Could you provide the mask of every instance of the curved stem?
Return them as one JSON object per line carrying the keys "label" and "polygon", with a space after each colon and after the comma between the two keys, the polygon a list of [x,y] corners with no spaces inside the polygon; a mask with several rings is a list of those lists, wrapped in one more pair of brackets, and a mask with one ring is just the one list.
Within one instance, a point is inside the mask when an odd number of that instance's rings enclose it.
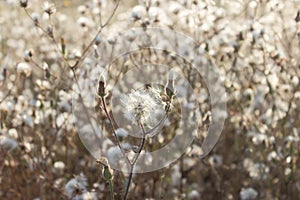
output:
{"label": "curved stem", "polygon": [[111,195],[111,198],[109,199],[114,200],[114,192],[112,180],[107,181],[109,182],[109,186]]}
{"label": "curved stem", "polygon": [[[166,110],[164,115],[161,120],[160,120],[158,124],[157,124],[151,129],[147,131],[146,130],[144,134],[146,137],[146,135],[151,137],[157,133],[157,132],[163,128],[165,122],[168,117],[168,115],[170,110],[168,107],[167,110]],[[144,131],[141,131],[135,134],[136,135],[141,135],[143,134],[142,132]]]}
{"label": "curved stem", "polygon": [[104,97],[101,97],[101,101],[103,108],[104,111],[109,121],[109,125],[110,124],[113,135],[118,146],[126,160],[127,165],[131,166],[131,165],[130,161],[126,155],[126,154],[119,141],[113,125],[113,122],[108,112],[106,104],[105,99]]}
{"label": "curved stem", "polygon": [[133,174],[133,171],[136,163],[139,157],[141,152],[144,147],[145,143],[145,138],[146,138],[144,126],[140,123],[138,124],[141,126],[143,135],[142,134],[142,139],[141,144],[139,150],[136,155],[131,165],[130,173],[128,179],[126,188],[124,194],[124,200],[128,199],[127,198],[128,193],[132,178]]}

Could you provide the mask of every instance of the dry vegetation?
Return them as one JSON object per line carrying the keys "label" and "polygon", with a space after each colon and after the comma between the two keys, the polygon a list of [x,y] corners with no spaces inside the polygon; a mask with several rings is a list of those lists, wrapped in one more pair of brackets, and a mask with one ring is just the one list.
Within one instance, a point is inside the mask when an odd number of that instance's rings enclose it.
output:
{"label": "dry vegetation", "polygon": [[[122,199],[128,188],[127,199],[299,199],[300,191],[300,51],[300,1],[268,0],[128,0],[49,1],[33,0],[1,0],[0,8],[0,199],[113,199]],[[167,161],[147,153],[160,149],[169,144],[176,135],[191,136],[196,140],[186,148],[174,150],[170,155],[185,153],[169,165],[150,170]],[[222,134],[213,150],[203,158],[201,144],[206,137],[210,123],[225,119]],[[207,84],[215,80],[220,80],[226,92],[219,101],[227,103],[227,108],[214,113],[212,108],[217,106],[210,99],[211,91]],[[154,31],[153,26],[170,30],[170,35]],[[191,126],[198,122],[198,133],[188,131]],[[179,39],[172,35],[174,30],[184,34]],[[133,137],[133,133],[142,134],[142,139]],[[148,172],[134,174],[134,170]],[[159,123],[159,132],[153,129]],[[209,76],[212,70],[217,76]],[[173,88],[174,94],[165,88]],[[187,80],[191,88],[186,87]]]}

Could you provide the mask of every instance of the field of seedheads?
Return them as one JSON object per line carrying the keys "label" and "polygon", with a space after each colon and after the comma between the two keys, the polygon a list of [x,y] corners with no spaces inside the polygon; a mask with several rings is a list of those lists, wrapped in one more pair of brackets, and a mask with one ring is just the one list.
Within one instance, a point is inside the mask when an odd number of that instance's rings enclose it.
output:
{"label": "field of seedheads", "polygon": [[63,199],[86,200],[107,199],[190,200],[239,199],[243,200],[260,199],[284,199],[295,200],[300,198],[300,6],[299,0],[90,0],[0,0],[0,199],[46,200]]}

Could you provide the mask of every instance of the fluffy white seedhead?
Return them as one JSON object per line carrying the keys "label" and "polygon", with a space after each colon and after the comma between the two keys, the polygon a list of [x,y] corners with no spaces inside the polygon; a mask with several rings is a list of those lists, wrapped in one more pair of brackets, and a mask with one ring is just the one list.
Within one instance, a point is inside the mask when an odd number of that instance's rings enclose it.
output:
{"label": "fluffy white seedhead", "polygon": [[117,137],[121,139],[122,141],[122,139],[127,137],[128,136],[128,132],[124,129],[123,128],[119,128],[115,131],[117,136]]}
{"label": "fluffy white seedhead", "polygon": [[83,174],[78,175],[80,176],[75,176],[73,179],[69,180],[67,184],[65,185],[65,189],[68,197],[71,199],[79,195],[80,196],[88,191],[87,190],[86,188],[87,186],[87,179],[85,175]]}
{"label": "fluffy white seedhead", "polygon": [[23,73],[27,76],[25,77],[29,77],[30,76],[32,71],[32,67],[29,63],[25,62],[22,62],[18,64],[17,67],[17,72],[19,73]]}
{"label": "fluffy white seedhead", "polygon": [[46,3],[45,1],[42,7],[42,8],[44,11],[45,12],[49,15],[50,15],[56,12],[56,8],[54,4],[53,3],[49,3],[47,0]]}
{"label": "fluffy white seedhead", "polygon": [[7,151],[11,151],[17,148],[18,146],[18,144],[16,140],[6,137],[2,137],[1,139],[0,137],[0,147],[6,150]]}
{"label": "fluffy white seedhead", "polygon": [[258,193],[255,189],[251,188],[242,188],[241,192],[240,193],[240,198],[243,200],[247,200],[256,199],[256,198],[258,195]]}
{"label": "fluffy white seedhead", "polygon": [[123,157],[123,155],[119,147],[118,146],[114,146],[114,147],[109,148],[107,152],[107,158],[110,164],[114,165],[118,165],[118,163]]}
{"label": "fluffy white seedhead", "polygon": [[132,90],[128,95],[124,95],[121,99],[122,103],[124,107],[124,113],[125,117],[135,123],[139,123],[149,125],[153,124],[154,121],[157,121],[156,118],[158,112],[164,110],[163,104],[161,100],[160,93],[156,89],[150,87],[150,88],[146,89],[136,90]]}

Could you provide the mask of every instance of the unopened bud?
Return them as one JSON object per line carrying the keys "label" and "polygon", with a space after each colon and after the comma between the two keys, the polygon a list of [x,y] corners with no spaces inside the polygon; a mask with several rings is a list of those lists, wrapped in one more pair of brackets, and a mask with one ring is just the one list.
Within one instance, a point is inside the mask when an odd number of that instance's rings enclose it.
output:
{"label": "unopened bud", "polygon": [[134,153],[138,153],[140,149],[140,147],[138,146],[132,146],[132,149]]}
{"label": "unopened bud", "polygon": [[172,69],[169,73],[169,76],[167,85],[165,89],[166,95],[171,99],[174,95],[174,85],[175,73]]}
{"label": "unopened bud", "polygon": [[34,22],[35,26],[38,26],[39,22],[39,14],[34,12],[34,14],[33,12],[31,16]]}
{"label": "unopened bud", "polygon": [[98,83],[98,88],[97,93],[99,97],[105,97],[106,95],[106,84],[105,79],[103,75],[101,75],[99,80]]}
{"label": "unopened bud", "polygon": [[97,36],[95,40],[95,44],[98,45],[102,42],[102,38],[99,36]]}
{"label": "unopened bud", "polygon": [[102,173],[103,178],[108,181],[111,181],[113,178],[113,171],[110,167],[108,163],[108,161],[106,157],[101,157],[100,160],[96,161],[97,163],[98,164],[103,166]]}
{"label": "unopened bud", "polygon": [[7,75],[7,70],[8,69],[4,68],[2,74],[4,81],[6,79]]}
{"label": "unopened bud", "polygon": [[299,9],[295,18],[295,20],[297,23],[300,22],[300,9]]}
{"label": "unopened bud", "polygon": [[52,38],[54,38],[53,31],[52,27],[49,26],[49,28],[48,26],[46,30],[48,35]]}
{"label": "unopened bud", "polygon": [[168,97],[170,98],[174,96],[173,87],[172,83],[169,83],[172,81],[169,81],[169,82],[165,90]]}
{"label": "unopened bud", "polygon": [[24,60],[27,62],[29,62],[34,54],[34,51],[32,50],[26,50],[24,53]]}
{"label": "unopened bud", "polygon": [[66,46],[65,41],[63,37],[61,37],[61,45],[62,53],[65,57],[66,51]]}
{"label": "unopened bud", "polygon": [[113,179],[113,170],[108,166],[104,166],[102,173],[103,178],[107,180],[108,180],[108,181]]}
{"label": "unopened bud", "polygon": [[99,59],[100,57],[100,52],[98,50],[97,45],[93,45],[94,53],[95,58]]}

